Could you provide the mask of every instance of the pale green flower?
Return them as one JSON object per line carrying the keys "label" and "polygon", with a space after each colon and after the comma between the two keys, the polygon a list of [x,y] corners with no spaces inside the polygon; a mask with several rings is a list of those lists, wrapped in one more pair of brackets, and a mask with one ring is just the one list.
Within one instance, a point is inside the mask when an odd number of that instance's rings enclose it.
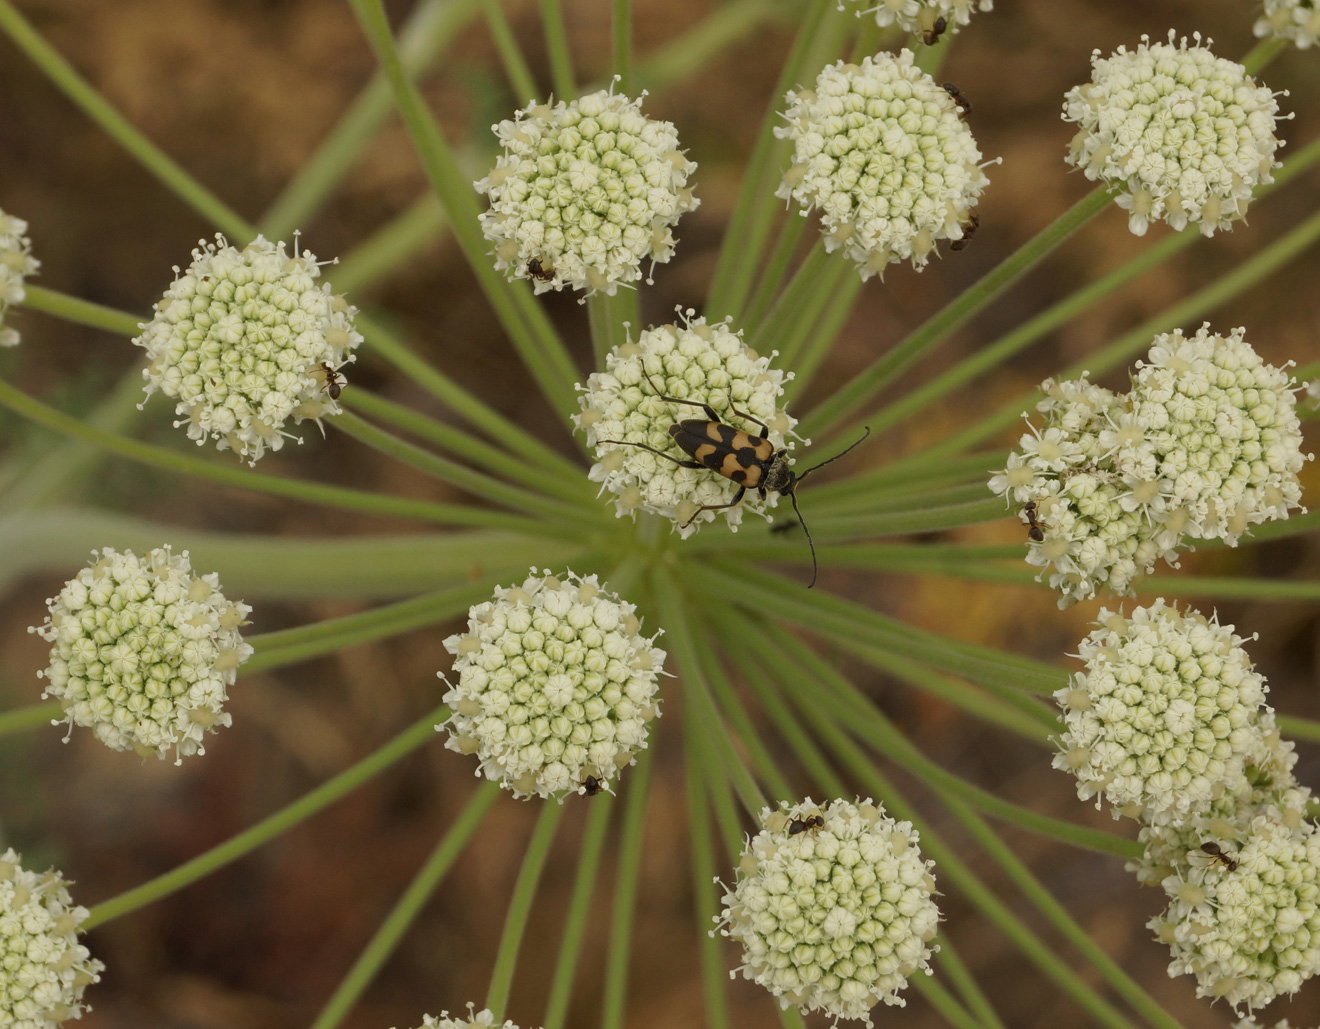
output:
{"label": "pale green flower", "polygon": [[772,447],[792,451],[795,443],[789,438],[797,421],[778,408],[778,400],[791,374],[770,367],[770,357],[758,355],[725,322],[709,324],[688,310],[680,324],[667,324],[643,331],[635,342],[618,347],[606,358],[606,371],[591,374],[579,400],[583,411],[574,419],[597,456],[588,476],[614,495],[617,516],[634,516],[638,508],[670,519],[684,538],[721,514],[735,531],[746,508],[760,515],[777,503],[780,495],[771,489],[763,503],[754,489],[749,489],[742,503],[721,511],[699,510],[703,505],[727,505],[738,491],[738,483],[709,469],[682,468],[670,460],[632,444],[645,444],[681,461],[691,460],[667,431],[678,421],[707,418],[700,407],[674,404],[658,399],[662,395],[712,407],[721,420],[759,436],[759,427],[733,414],[734,407],[765,423]]}
{"label": "pale green flower", "polygon": [[186,551],[176,556],[165,546],[142,557],[104,547],[48,604],[50,616],[42,626],[30,629],[52,644],[43,697],[59,698],[67,725],[91,727],[96,737],[114,750],[132,749],[144,756],[154,753],[163,759],[172,748],[179,765],[183,756],[204,753],[203,737],[233,720],[222,708],[239,666],[253,653],[238,632],[252,608],[224,598],[216,574],[194,575]]}
{"label": "pale green flower", "polygon": [[1300,49],[1306,49],[1313,45],[1320,36],[1320,10],[1313,0],[1264,0],[1262,16],[1255,22],[1254,31],[1257,37],[1273,36],[1290,40]]}
{"label": "pale green flower", "polygon": [[1193,222],[1208,236],[1244,217],[1255,185],[1271,182],[1276,150],[1281,144],[1274,134],[1279,109],[1274,93],[1251,78],[1241,64],[1215,56],[1195,33],[1195,46],[1184,38],[1176,45],[1172,30],[1167,43],[1151,43],[1146,35],[1133,52],[1121,47],[1110,58],[1093,51],[1093,80],[1066,93],[1063,119],[1080,125],[1065,159],[1083,170],[1088,179],[1100,180],[1121,191],[1117,203],[1129,213],[1129,230],[1142,236],[1151,221],[1163,220],[1178,231]]}
{"label": "pale green flower", "polygon": [[496,268],[515,278],[532,278],[536,293],[565,287],[614,295],[619,285],[642,279],[642,261],[667,263],[676,247],[672,230],[681,215],[699,205],[687,183],[697,166],[680,151],[674,125],[642,116],[641,101],[603,90],[555,106],[534,102],[493,128],[504,150],[491,172],[474,186],[490,199],[490,210],[480,216],[484,234],[495,246]]}
{"label": "pale green flower", "polygon": [[37,272],[41,263],[31,255],[31,241],[25,234],[28,227],[27,222],[0,210],[0,347],[16,346],[21,339],[15,329],[4,327],[4,315],[9,306],[21,303],[25,298],[24,280]]}
{"label": "pale green flower", "polygon": [[537,575],[534,570],[521,586],[496,589],[494,599],[471,608],[468,632],[445,639],[445,648],[457,658],[453,666],[458,682],[450,685],[444,697],[453,715],[436,729],[448,729],[447,749],[478,756],[481,772],[518,796],[550,797],[608,789],[623,767],[634,762],[636,753],[647,746],[650,721],[659,715],[658,683],[666,653],[641,634],[635,607],[603,588],[594,577]]}
{"label": "pale green flower", "polygon": [[273,244],[260,236],[240,251],[218,234],[214,244],[201,241],[187,270],[179,272],[135,343],[145,349],[150,362],[144,373],[148,397],[158,389],[177,401],[175,412],[199,446],[209,437],[253,464],[268,450],[279,450],[291,435],[283,429],[290,418],[296,423],[338,413],[337,388],[344,384],[338,368],[356,359],[351,352],[363,339],[352,327],[356,309],[331,292],[329,284],[316,282],[321,268],[311,251],[287,256],[283,243]]}
{"label": "pale green flower", "polygon": [[736,970],[769,990],[785,1009],[796,1006],[803,1014],[819,1010],[835,1018],[860,1019],[871,1029],[870,1010],[878,1003],[903,1006],[899,992],[916,972],[930,973],[929,960],[940,917],[934,898],[933,862],[922,858],[912,823],[894,821],[880,804],[867,800],[855,803],[839,800],[816,806],[809,798],[798,804],[762,809],[762,830],[747,843],[738,866],[735,887],[726,890],[719,932],[743,945],[742,963]]}
{"label": "pale green flower", "polygon": [[952,94],[914,64],[913,54],[904,48],[897,56],[884,53],[862,59],[860,66],[840,61],[821,70],[813,89],[788,92],[787,125],[775,129],[776,136],[793,141],[793,160],[776,195],[800,203],[803,215],[819,210],[828,251],[842,250],[856,264],[864,281],[896,261],[910,261],[915,268],[923,268],[939,240],[960,240],[973,227],[972,210],[988,181],[981,166],[983,158]]}
{"label": "pale green flower", "polygon": [[[895,25],[905,31],[922,35],[932,44],[946,31],[952,33],[970,21],[971,14],[978,10],[989,11],[993,6],[993,0],[847,0],[861,7],[856,13],[858,17],[873,13],[877,25],[884,27]],[[843,0],[839,0],[838,10],[847,10]]]}
{"label": "pale green flower", "polygon": [[8,1029],[53,1029],[65,1021],[77,1019],[91,1007],[81,1002],[86,986],[99,981],[105,964],[91,957],[88,949],[77,941],[78,926],[88,918],[88,909],[74,905],[61,874],[52,870],[39,874],[21,868],[21,857],[11,848],[0,854],[0,1025]]}
{"label": "pale green flower", "polygon": [[417,1029],[520,1029],[511,1019],[496,1023],[492,1010],[484,1009],[479,1012],[474,1012],[475,1004],[468,1002],[468,1017],[450,1018],[448,1011],[442,1011],[440,1016],[424,1015],[422,1023]]}
{"label": "pale green flower", "polygon": [[1102,798],[1113,805],[1113,815],[1127,814],[1152,825],[1179,824],[1193,815],[1207,813],[1216,797],[1249,790],[1248,769],[1263,764],[1270,750],[1264,731],[1274,729],[1264,702],[1268,686],[1253,666],[1232,626],[1223,626],[1191,609],[1181,612],[1160,599],[1127,615],[1101,608],[1096,627],[1078,648],[1087,670],[1076,675],[1071,685],[1054,693],[1066,720],[1053,765],[1076,776],[1079,799]]}

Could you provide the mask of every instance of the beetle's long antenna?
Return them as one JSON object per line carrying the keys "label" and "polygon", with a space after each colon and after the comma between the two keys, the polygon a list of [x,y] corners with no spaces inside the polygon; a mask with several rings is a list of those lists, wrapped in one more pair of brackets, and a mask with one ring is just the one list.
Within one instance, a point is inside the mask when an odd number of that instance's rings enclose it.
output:
{"label": "beetle's long antenna", "polygon": [[862,436],[845,450],[796,476],[797,483],[801,483],[810,473],[841,458],[861,443],[869,436],[871,429],[867,426]]}
{"label": "beetle's long antenna", "polygon": [[795,493],[790,492],[789,495],[795,512],[808,540],[813,562],[813,577],[808,587],[809,589],[814,587],[818,574],[818,567],[814,543],[802,517],[797,504]]}

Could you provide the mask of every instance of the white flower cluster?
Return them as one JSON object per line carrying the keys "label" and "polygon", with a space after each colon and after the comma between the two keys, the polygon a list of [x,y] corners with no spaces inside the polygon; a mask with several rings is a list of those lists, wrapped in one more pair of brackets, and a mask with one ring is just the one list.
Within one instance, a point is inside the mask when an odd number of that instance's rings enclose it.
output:
{"label": "white flower cluster", "polygon": [[440,1016],[424,1015],[422,1024],[416,1029],[520,1029],[517,1025],[510,1020],[497,1023],[491,1010],[485,1009],[479,1012],[474,1012],[475,1004],[468,1002],[468,1017],[450,1018],[448,1011],[442,1011]]}
{"label": "white flower cluster", "polygon": [[[933,44],[944,31],[952,33],[970,21],[971,14],[978,10],[987,12],[993,8],[993,0],[864,0],[867,6],[857,12],[858,17],[868,13],[874,14],[876,24],[881,27],[896,25],[904,31],[921,35]],[[842,0],[837,8],[841,11],[847,10]]]}
{"label": "white flower cluster", "polygon": [[163,759],[172,747],[179,765],[183,756],[204,753],[203,735],[231,723],[231,716],[221,710],[239,667],[253,652],[238,632],[252,608],[223,597],[216,574],[193,575],[186,551],[174,556],[167,547],[153,550],[144,557],[105,548],[48,603],[49,617],[42,626],[30,629],[52,644],[43,697],[59,698],[68,724],[91,727],[96,737],[114,750],[133,749],[144,757],[154,752]]}
{"label": "white flower cluster", "polygon": [[604,90],[552,106],[535,102],[493,128],[504,150],[491,172],[474,186],[490,199],[491,209],[480,216],[484,234],[495,244],[496,267],[512,278],[532,278],[536,293],[565,287],[614,295],[619,284],[641,279],[641,261],[668,262],[676,244],[671,230],[682,214],[699,206],[686,182],[697,166],[681,152],[673,124],[646,118],[640,111],[641,102]]}
{"label": "white flower cluster", "polygon": [[144,372],[148,397],[158,389],[177,401],[176,411],[189,436],[200,445],[209,437],[254,465],[267,449],[279,450],[288,434],[282,428],[291,417],[296,423],[338,413],[339,367],[355,359],[351,352],[363,340],[352,325],[357,310],[321,282],[319,263],[309,250],[289,257],[283,243],[273,244],[260,236],[240,251],[218,234],[214,244],[201,241],[186,272],[175,268],[176,277],[134,343],[144,348],[151,362]]}
{"label": "white flower cluster", "polygon": [[1096,629],[1081,643],[1079,655],[1087,665],[1070,686],[1055,693],[1067,723],[1053,765],[1077,776],[1079,799],[1103,798],[1114,806],[1113,815],[1127,814],[1153,825],[1178,823],[1209,810],[1211,802],[1225,792],[1238,793],[1248,788],[1247,768],[1264,763],[1268,748],[1261,729],[1266,687],[1231,628],[1190,610],[1184,614],[1160,599],[1148,607],[1137,607],[1129,617],[1101,608]]}
{"label": "white flower cluster", "polygon": [[76,937],[78,927],[89,916],[86,907],[74,906],[63,877],[53,870],[40,875],[22,868],[20,856],[11,848],[0,854],[0,1024],[8,1029],[53,1029],[65,1020],[78,1019],[89,1007],[81,1002],[86,986],[98,982],[104,967]]}
{"label": "white flower cluster", "polygon": [[1262,17],[1255,22],[1254,31],[1257,37],[1273,36],[1292,40],[1299,49],[1310,48],[1320,37],[1320,10],[1313,0],[1264,0]]}
{"label": "white flower cluster", "polygon": [[1099,626],[1079,648],[1088,670],[1055,696],[1064,709],[1067,726],[1055,765],[1077,775],[1083,800],[1099,793],[1142,823],[1143,858],[1128,865],[1142,883],[1163,887],[1170,905],[1148,925],[1172,951],[1169,975],[1195,974],[1198,996],[1226,999],[1230,1005],[1256,1008],[1297,990],[1303,981],[1320,972],[1320,828],[1305,819],[1311,792],[1293,779],[1294,746],[1281,738],[1264,697],[1267,689],[1231,628],[1191,610],[1180,613],[1160,600],[1127,616],[1101,610]]}
{"label": "white flower cluster", "polygon": [[1065,96],[1063,119],[1081,126],[1068,148],[1067,162],[1083,169],[1086,177],[1122,190],[1117,204],[1129,213],[1129,231],[1143,236],[1150,222],[1163,220],[1178,231],[1195,222],[1207,237],[1244,217],[1255,185],[1271,182],[1275,151],[1281,144],[1274,134],[1278,107],[1274,93],[1251,78],[1241,64],[1217,57],[1205,46],[1188,44],[1186,37],[1174,46],[1175,33],[1169,32],[1169,43],[1152,43],[1144,36],[1134,52],[1122,47],[1108,59],[1094,51],[1092,82],[1072,88]]}
{"label": "white flower cluster", "polygon": [[1293,383],[1287,371],[1264,363],[1237,329],[1224,338],[1204,326],[1190,339],[1177,332],[1156,336],[1147,359],[1132,377],[1132,390],[1120,396],[1085,379],[1043,382],[1046,398],[1036,406],[1045,417],[1043,428],[1023,435],[1005,470],[990,478],[990,490],[1019,505],[1034,502],[1042,539],[1031,541],[1027,561],[1036,567],[1053,567],[1049,584],[1061,592],[1060,607],[1092,597],[1099,586],[1127,595],[1137,574],[1151,571],[1159,557],[1176,564],[1176,551],[1193,539],[1220,539],[1233,546],[1251,525],[1285,517],[1301,504],[1298,473],[1308,456],[1304,456]]}
{"label": "white flower cluster", "polygon": [[641,634],[635,607],[602,588],[595,577],[536,575],[534,571],[520,586],[496,589],[494,600],[471,608],[468,632],[445,639],[458,678],[443,698],[453,708],[451,717],[436,729],[448,728],[447,749],[478,756],[481,772],[519,797],[564,795],[568,791],[589,794],[608,787],[622,768],[634,762],[636,753],[647,746],[648,723],[660,714],[657,687],[666,653]]}
{"label": "white flower cluster", "polygon": [[[705,468],[682,468],[673,462],[691,460],[670,435],[669,427],[684,420],[708,420],[699,406],[677,405],[660,399],[661,395],[711,407],[722,421],[759,436],[759,427],[733,413],[734,408],[764,423],[769,429],[768,439],[776,451],[794,448],[788,439],[797,421],[776,407],[784,385],[793,375],[770,367],[770,357],[760,356],[723,322],[710,325],[689,309],[680,324],[665,324],[642,332],[636,342],[619,346],[606,358],[606,370],[591,375],[580,399],[582,411],[574,421],[585,432],[597,458],[588,477],[616,496],[616,516],[634,516],[637,508],[671,519],[684,539],[718,514],[702,506],[730,504],[739,487],[732,479]],[[780,494],[770,491],[763,503],[750,487],[744,503],[719,511],[735,531],[746,507],[761,515],[777,503]],[[672,460],[628,443],[644,444],[671,456]]]}
{"label": "white flower cluster", "polygon": [[24,280],[38,271],[41,262],[31,256],[31,241],[25,234],[28,227],[27,222],[0,210],[0,347],[16,346],[20,340],[17,330],[4,327],[4,315],[10,305],[21,303],[25,298]]}
{"label": "white flower cluster", "polygon": [[921,858],[918,835],[909,822],[895,822],[878,802],[836,800],[819,807],[808,798],[799,804],[761,811],[762,830],[744,848],[734,888],[726,891],[719,932],[743,945],[742,975],[769,989],[785,1009],[794,1005],[804,1014],[820,1009],[837,1018],[860,1019],[871,1029],[870,1009],[877,1003],[903,1006],[899,992],[916,971],[930,973],[929,960],[940,917],[934,898],[933,862]]}
{"label": "white flower cluster", "polygon": [[821,212],[826,250],[842,250],[857,266],[864,281],[890,264],[907,259],[919,270],[925,265],[938,240],[960,240],[971,229],[972,211],[988,181],[981,167],[981,154],[952,94],[914,64],[913,54],[905,48],[896,56],[885,53],[863,59],[861,66],[840,61],[821,70],[813,89],[788,92],[787,125],[775,129],[776,136],[793,141],[792,163],[775,195],[799,202],[804,218],[812,209]]}

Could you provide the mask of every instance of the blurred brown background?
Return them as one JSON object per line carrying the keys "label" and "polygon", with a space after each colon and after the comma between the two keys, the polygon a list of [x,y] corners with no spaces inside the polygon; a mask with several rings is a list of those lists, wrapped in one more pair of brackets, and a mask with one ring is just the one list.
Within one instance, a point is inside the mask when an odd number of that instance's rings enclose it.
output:
{"label": "blurred brown background", "polygon": [[[471,762],[444,750],[439,740],[289,834],[187,890],[97,930],[88,943],[109,968],[89,997],[88,1029],[272,1029],[309,1023],[474,786]],[[66,746],[55,728],[0,738],[0,844],[18,847],[30,866],[62,868],[83,904],[96,904],[226,839],[364,755],[439,702],[444,630],[419,633],[268,674],[241,676],[230,706],[237,723],[182,768],[110,752],[80,730]],[[367,81],[374,64],[346,5],[328,0],[27,0],[19,8],[113,104],[238,212],[257,219]],[[899,265],[867,286],[839,349],[803,401],[807,409],[1083,195],[1089,185],[1061,161],[1072,130],[1058,119],[1063,91],[1089,77],[1089,51],[1200,29],[1226,57],[1247,52],[1257,4],[1235,1],[1004,0],[962,34],[944,71],[976,105],[970,120],[985,155],[997,156],[974,244],[917,274]],[[129,311],[145,312],[209,226],[127,157],[0,37],[0,207],[30,220],[42,285]],[[536,808],[503,798],[345,1027],[416,1026],[422,1015],[484,996],[513,879]],[[674,121],[693,159],[701,208],[681,224],[679,254],[641,298],[647,321],[667,320],[675,304],[700,306],[746,156],[791,37],[787,23],[770,19],[678,87],[647,100],[647,113]],[[1249,224],[1194,248],[858,458],[876,464],[985,412],[1203,284],[1315,210],[1315,172],[1252,209]],[[649,808],[628,1023],[637,1029],[702,1025],[676,705],[660,725],[656,782]],[[439,241],[359,302],[389,307],[422,353],[492,404],[570,453],[573,446],[518,365],[451,241]],[[830,573],[821,585],[928,627],[1073,666],[1067,658],[1099,604],[1058,612],[1047,591]],[[1190,1028],[1230,1025],[1229,1011],[1194,1000],[1191,979],[1170,980],[1144,923],[1161,905],[1113,860],[1076,852],[1006,829],[1004,835],[1095,938]],[[1076,821],[1109,826],[1037,752],[841,657],[839,662],[933,757],[1018,803]],[[185,526],[296,536],[417,528],[182,482],[110,460],[79,491],[82,502]],[[136,359],[125,340],[20,311],[21,348],[0,355],[3,374],[68,410],[86,411]],[[898,388],[898,393],[1144,247],[1111,209]],[[423,192],[424,182],[403,129],[393,120],[302,238],[322,258],[346,251]],[[944,898],[947,932],[1012,1027],[1084,1025],[1087,1019],[953,892]],[[1221,618],[1261,637],[1250,647],[1281,711],[1318,718],[1316,605],[1221,603]],[[1244,324],[1255,347],[1277,362],[1320,357],[1315,255],[1310,253],[1210,317],[1219,328]],[[486,149],[488,125],[526,101],[508,94],[489,35],[479,18],[458,39],[424,89],[452,140]],[[578,848],[584,801],[570,800],[522,954],[508,1015],[524,1027],[539,1024]],[[0,598],[0,708],[34,703],[45,647],[27,632],[70,569],[11,582]],[[379,461],[340,435],[266,458],[262,468],[405,495],[448,499],[444,487]],[[1297,117],[1281,127],[1289,152],[1320,130],[1320,52],[1287,50],[1263,75]],[[1225,574],[1318,576],[1314,538],[1188,557],[1183,567]],[[596,1024],[611,888],[609,846],[569,1026]],[[719,6],[711,0],[636,0],[636,50],[651,53]],[[609,24],[605,0],[564,0],[580,78],[607,72]],[[258,603],[254,632],[358,610],[355,602],[267,603],[226,581],[227,593]],[[545,91],[549,90],[536,3],[514,0],[503,5]],[[779,1024],[764,993],[741,981],[730,986],[735,1027]],[[432,411],[415,390],[384,373],[365,351],[354,381]],[[586,312],[565,295],[545,300],[586,364]],[[881,1024],[920,1027],[943,1024],[912,990],[907,1008],[876,1012]],[[145,438],[173,440],[167,406],[156,397],[139,431]],[[31,430],[0,411],[0,430],[11,455],[35,446]],[[1317,1023],[1320,983],[1285,1011],[1295,1026]],[[966,535],[980,541],[1019,541],[1023,529],[1009,519]],[[1299,778],[1320,786],[1317,748],[1302,745]],[[1055,943],[1041,919],[1004,886],[1011,905]],[[938,806],[928,805],[936,826],[957,843],[963,837]],[[1003,879],[969,852],[994,885]],[[412,5],[389,4],[397,23]]]}

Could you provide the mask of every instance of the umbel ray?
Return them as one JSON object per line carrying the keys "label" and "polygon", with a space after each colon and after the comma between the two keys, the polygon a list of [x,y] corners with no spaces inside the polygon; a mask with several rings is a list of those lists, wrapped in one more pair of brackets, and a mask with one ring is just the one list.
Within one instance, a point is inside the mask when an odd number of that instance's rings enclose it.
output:
{"label": "umbel ray", "polygon": [[808,588],[813,588],[819,575],[814,542],[797,505],[796,488],[814,471],[844,456],[867,438],[871,430],[867,426],[862,436],[842,452],[799,474],[791,466],[786,448],[775,450],[768,438],[768,426],[750,414],[730,406],[731,413],[760,427],[759,437],[729,425],[706,403],[676,398],[661,394],[643,367],[643,376],[659,400],[702,409],[708,419],[683,419],[670,425],[669,434],[690,459],[683,461],[645,443],[602,439],[596,442],[635,447],[647,450],[683,468],[711,470],[737,484],[739,489],[728,503],[700,505],[681,526],[686,528],[702,511],[728,509],[741,503],[748,489],[754,489],[764,501],[769,490],[789,496],[795,513],[807,537],[813,561],[813,576]]}

